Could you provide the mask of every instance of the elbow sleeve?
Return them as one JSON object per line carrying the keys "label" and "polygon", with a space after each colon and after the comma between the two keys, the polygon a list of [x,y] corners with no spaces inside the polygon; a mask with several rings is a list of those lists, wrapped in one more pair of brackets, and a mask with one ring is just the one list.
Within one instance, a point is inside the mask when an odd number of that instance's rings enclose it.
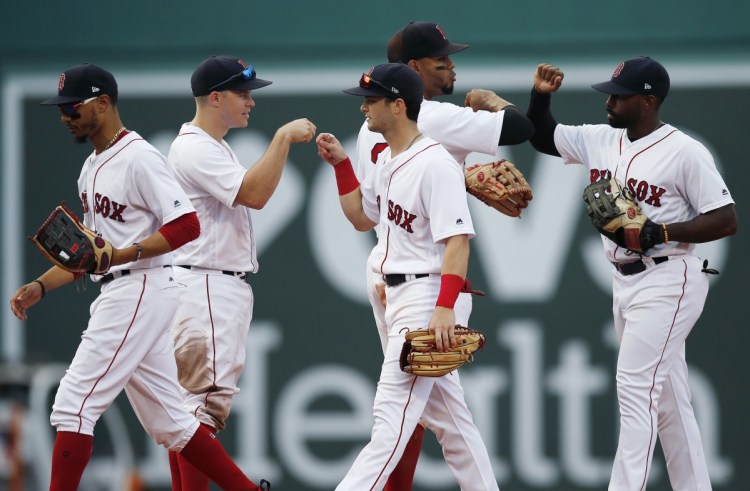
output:
{"label": "elbow sleeve", "polygon": [[534,126],[534,135],[529,139],[533,147],[539,152],[556,156],[561,156],[554,145],[554,130],[558,123],[552,115],[550,109],[551,95],[539,93],[532,88],[530,101],[527,113],[528,118]]}
{"label": "elbow sleeve", "polygon": [[504,109],[503,125],[499,141],[499,145],[514,145],[522,143],[530,139],[534,133],[534,126],[527,116],[522,113],[514,106],[509,106]]}

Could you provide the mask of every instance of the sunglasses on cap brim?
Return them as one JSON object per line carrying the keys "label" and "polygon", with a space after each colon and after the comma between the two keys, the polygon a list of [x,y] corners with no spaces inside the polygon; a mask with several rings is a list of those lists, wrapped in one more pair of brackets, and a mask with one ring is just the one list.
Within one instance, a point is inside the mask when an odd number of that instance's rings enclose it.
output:
{"label": "sunglasses on cap brim", "polygon": [[363,73],[361,78],[359,82],[359,86],[363,88],[372,88],[374,85],[386,91],[397,95],[400,93],[398,89],[394,87],[389,87],[378,81],[373,78],[368,74]]}
{"label": "sunglasses on cap brim", "polygon": [[257,74],[256,73],[253,66],[249,64],[249,66],[240,72],[217,84],[209,88],[208,91],[211,92],[222,86],[231,82],[238,79],[243,79],[247,81],[255,79]]}

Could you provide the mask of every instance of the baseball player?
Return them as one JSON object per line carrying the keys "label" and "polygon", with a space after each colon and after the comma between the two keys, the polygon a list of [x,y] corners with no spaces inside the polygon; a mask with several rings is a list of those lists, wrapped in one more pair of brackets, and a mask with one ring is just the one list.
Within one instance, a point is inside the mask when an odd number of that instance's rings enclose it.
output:
{"label": "baseball player", "polygon": [[464,284],[468,265],[469,239],[474,233],[466,197],[462,168],[439,143],[422,135],[416,125],[425,86],[416,72],[403,64],[383,64],[363,75],[358,86],[344,92],[365,97],[361,107],[370,130],[382,133],[388,145],[381,153],[374,171],[360,184],[342,147],[333,135],[323,134],[318,137],[319,155],[334,166],[342,210],[357,230],[366,231],[380,226],[379,240],[384,242],[387,252],[379,267],[386,283],[388,340],[374,404],[374,426],[370,443],[362,451],[336,490],[382,489],[401,456],[408,440],[423,413],[432,414],[431,426],[444,450],[447,462],[462,490],[498,490],[487,451],[466,404],[458,376],[418,377],[400,371],[399,358],[405,329],[428,327],[436,336],[439,351],[455,345],[454,330],[460,307],[456,301]]}
{"label": "baseball player", "polygon": [[[58,431],[53,450],[50,491],[76,490],[92,451],[94,427],[102,413],[124,389],[139,420],[156,442],[176,452],[199,468],[225,490],[252,490],[261,489],[249,480],[232,461],[219,442],[182,407],[170,329],[177,305],[179,287],[174,280],[169,252],[195,239],[200,234],[200,225],[190,201],[176,182],[163,156],[139,135],[123,126],[117,108],[118,88],[112,73],[92,64],[81,64],[68,69],[59,77],[58,96],[41,103],[60,107],[62,122],[79,142],[91,141],[95,151],[85,160],[78,183],[85,224],[113,243],[112,269],[106,274],[91,277],[101,285],[101,292],[90,308],[91,317],[73,360],[57,391],[50,420]],[[12,311],[21,321],[27,318],[27,309],[36,303],[49,291],[74,281],[75,275],[55,266],[36,280],[19,288],[10,301]]]}
{"label": "baseball player", "polygon": [[[468,155],[474,152],[495,155],[498,145],[512,145],[526,142],[533,133],[533,126],[526,116],[510,103],[489,90],[473,89],[467,94],[464,107],[435,100],[439,96],[452,94],[456,78],[455,65],[450,56],[467,48],[466,44],[451,43],[440,26],[431,22],[410,22],[391,37],[387,49],[388,62],[402,63],[413,69],[423,81],[425,89],[418,120],[418,127],[423,134],[441,143],[454,159],[463,165]],[[375,246],[372,250],[367,263],[367,291],[384,353],[388,338],[385,320],[385,288],[379,268],[385,253],[382,247]],[[382,134],[369,129],[366,120],[359,131],[357,143],[356,175],[361,182],[373,171],[379,155],[388,146]],[[415,429],[402,459],[386,485],[387,491],[404,491],[410,489],[422,444],[424,427],[421,423]],[[472,308],[471,288],[468,281],[459,297],[459,303],[465,307],[466,316],[457,318],[459,324],[466,325]]]}
{"label": "baseball player", "polygon": [[[213,434],[225,427],[234,394],[239,392],[237,383],[245,364],[245,347],[253,310],[253,291],[245,280],[247,274],[258,272],[256,247],[250,209],[263,209],[278,185],[291,144],[310,141],[315,134],[316,127],[307,119],[298,119],[279,128],[262,158],[247,171],[224,139],[230,129],[247,127],[250,113],[255,105],[251,91],[272,83],[257,77],[254,68],[240,59],[228,56],[212,56],[201,63],[192,74],[191,85],[197,111],[191,122],[183,124],[171,147],[168,158],[177,179],[195,207],[202,226],[201,237],[175,251],[175,277],[188,287],[180,293],[180,304],[173,329],[178,372],[186,408]],[[169,452],[174,491],[208,491],[209,480],[176,452]]]}
{"label": "baseball player", "polygon": [[654,247],[640,255],[631,253],[608,238],[602,237],[605,255],[613,265],[613,309],[615,330],[620,344],[616,375],[620,417],[620,435],[609,487],[609,491],[636,491],[645,489],[658,433],[666,459],[672,489],[684,491],[711,489],[699,431],[691,404],[684,342],[700,316],[706,299],[710,269],[694,253],[695,244],[715,240],[736,233],[737,226],[734,202],[710,154],[703,145],[659,118],[659,108],[668,94],[670,83],[668,73],[662,65],[647,56],[620,62],[609,81],[593,85],[594,89],[607,94],[606,109],[609,124],[570,126],[557,123],[550,112],[550,94],[560,88],[564,76],[558,67],[540,64],[535,74],[528,115],[537,129],[531,143],[538,151],[562,157],[565,163],[582,164],[588,168],[591,182],[615,177],[632,192],[647,217],[660,226],[660,235]]}

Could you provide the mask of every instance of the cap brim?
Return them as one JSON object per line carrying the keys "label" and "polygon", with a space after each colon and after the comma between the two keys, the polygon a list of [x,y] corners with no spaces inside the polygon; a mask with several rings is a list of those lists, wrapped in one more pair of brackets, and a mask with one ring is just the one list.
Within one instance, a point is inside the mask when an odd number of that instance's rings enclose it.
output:
{"label": "cap brim", "polygon": [[608,82],[604,82],[592,85],[590,86],[594,89],[601,92],[612,95],[629,95],[638,94],[639,92],[633,90],[628,88],[623,87],[611,81],[606,81]]}
{"label": "cap brim", "polygon": [[243,80],[235,84],[231,84],[231,87],[228,87],[228,89],[235,90],[253,90],[268,86],[268,85],[272,84],[272,81],[256,78],[249,80]]}
{"label": "cap brim", "polygon": [[374,97],[378,97],[399,98],[394,94],[378,87],[365,88],[358,86],[343,90],[343,92],[348,94],[357,96]]}
{"label": "cap brim", "polygon": [[429,55],[429,57],[437,57],[449,55],[462,51],[468,48],[470,46],[465,44],[459,44],[451,43],[436,52]]}
{"label": "cap brim", "polygon": [[40,103],[40,105],[62,105],[76,103],[86,99],[78,97],[70,96],[57,96],[52,98],[51,98]]}

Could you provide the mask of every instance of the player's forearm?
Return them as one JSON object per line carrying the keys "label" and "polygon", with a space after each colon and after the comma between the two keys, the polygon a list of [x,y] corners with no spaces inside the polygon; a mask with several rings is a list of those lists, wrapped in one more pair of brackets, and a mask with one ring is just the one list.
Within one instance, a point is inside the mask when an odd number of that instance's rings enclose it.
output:
{"label": "player's forearm", "polygon": [[669,242],[702,243],[720,239],[724,237],[736,234],[738,228],[735,205],[731,204],[698,216],[691,220],[685,222],[666,224],[666,228]]}
{"label": "player's forearm", "polygon": [[557,123],[550,111],[551,95],[547,93],[541,93],[532,88],[530,102],[527,111],[527,116],[534,126],[534,133],[529,141],[536,150],[542,153],[556,156],[560,156],[554,143],[554,133]]}
{"label": "player's forearm", "polygon": [[36,279],[42,282],[45,292],[48,292],[70,283],[74,281],[76,277],[74,274],[55,266],[54,266]]}
{"label": "player's forearm", "polygon": [[112,266],[133,262],[138,260],[156,257],[170,252],[172,248],[170,244],[164,236],[158,231],[139,243],[123,248],[113,248]]}
{"label": "player's forearm", "polygon": [[469,240],[468,235],[456,235],[446,239],[446,245],[443,257],[441,272],[442,275],[455,275],[465,279],[467,275],[469,254],[470,253]]}
{"label": "player's forearm", "polygon": [[245,173],[240,189],[235,200],[235,205],[240,205],[255,209],[262,209],[270,199],[279,184],[288,155],[292,139],[284,133],[277,132],[263,156]]}
{"label": "player's forearm", "polygon": [[347,194],[339,196],[341,207],[344,214],[357,231],[366,231],[370,230],[376,226],[376,223],[371,221],[364,212],[362,205],[362,194],[360,189],[358,186],[355,190]]}

